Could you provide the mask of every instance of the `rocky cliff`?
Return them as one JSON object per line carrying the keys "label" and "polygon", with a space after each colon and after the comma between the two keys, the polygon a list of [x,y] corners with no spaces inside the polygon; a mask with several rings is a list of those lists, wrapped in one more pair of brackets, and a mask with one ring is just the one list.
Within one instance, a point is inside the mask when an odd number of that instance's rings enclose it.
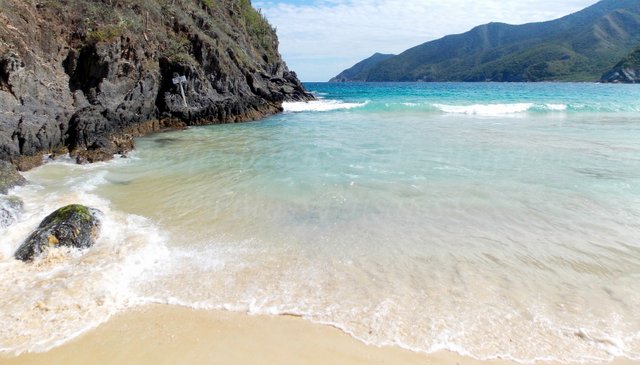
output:
{"label": "rocky cliff", "polygon": [[637,48],[636,50],[622,60],[611,69],[603,75],[601,81],[611,83],[640,83],[640,48]]}
{"label": "rocky cliff", "polygon": [[[0,0],[0,159],[11,161],[23,170],[41,163],[43,153],[71,152],[81,162],[110,158],[115,153],[125,153],[133,147],[133,137],[169,128],[252,120],[280,111],[282,101],[310,99],[294,72],[288,70],[277,50],[278,42],[275,31],[248,0]],[[184,98],[174,78],[185,75],[182,85]]]}

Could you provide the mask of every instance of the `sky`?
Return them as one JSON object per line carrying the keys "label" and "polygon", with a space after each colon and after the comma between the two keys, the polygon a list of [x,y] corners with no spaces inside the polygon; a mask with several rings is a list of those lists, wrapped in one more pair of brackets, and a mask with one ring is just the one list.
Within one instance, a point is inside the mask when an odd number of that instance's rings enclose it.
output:
{"label": "sky", "polygon": [[253,0],[254,7],[260,10],[276,28],[280,42],[280,51],[289,68],[297,73],[302,82],[325,81],[376,52],[397,54],[411,47],[448,35],[466,32],[475,26],[491,22],[518,24],[555,19],[582,9],[597,2],[597,0],[314,0]]}

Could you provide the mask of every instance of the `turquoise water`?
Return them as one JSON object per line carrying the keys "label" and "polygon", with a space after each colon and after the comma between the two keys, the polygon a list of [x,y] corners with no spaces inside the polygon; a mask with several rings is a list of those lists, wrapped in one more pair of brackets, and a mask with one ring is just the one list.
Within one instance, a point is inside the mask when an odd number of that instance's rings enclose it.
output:
{"label": "turquoise water", "polygon": [[534,83],[530,84],[512,83],[353,83],[342,84],[321,83],[311,83],[307,86],[326,99],[358,103],[367,102],[366,107],[358,108],[360,112],[386,112],[412,111],[438,113],[442,112],[494,116],[521,112],[538,113],[554,111],[603,113],[640,112],[637,85],[626,85],[567,83]]}
{"label": "turquoise water", "polygon": [[[202,127],[139,138],[136,152],[127,158],[83,167],[63,161],[50,163],[26,174],[32,185],[13,191],[25,200],[26,209],[19,223],[0,237],[0,289],[7,294],[0,298],[0,323],[15,323],[0,327],[0,351],[44,350],[104,321],[113,313],[149,302],[272,314],[296,314],[315,322],[331,324],[369,344],[397,346],[423,352],[450,350],[481,359],[505,358],[527,363],[539,360],[594,361],[620,357],[640,359],[640,131],[640,87],[632,85],[568,84],[307,84],[322,99],[308,103],[286,103],[284,113],[253,123]],[[14,262],[10,254],[48,211],[70,202],[81,202],[104,210],[106,222],[98,244],[86,252],[55,252],[32,267]]]}

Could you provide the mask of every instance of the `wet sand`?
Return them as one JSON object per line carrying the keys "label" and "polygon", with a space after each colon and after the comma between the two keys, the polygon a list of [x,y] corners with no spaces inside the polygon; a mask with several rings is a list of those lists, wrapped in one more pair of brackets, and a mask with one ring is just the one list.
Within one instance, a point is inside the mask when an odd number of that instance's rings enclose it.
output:
{"label": "wet sand", "polygon": [[[366,364],[451,364],[456,365],[509,364],[505,361],[478,361],[447,352],[426,355],[392,347],[379,348],[365,345],[336,328],[314,324],[299,318],[288,316],[253,316],[236,312],[195,310],[183,307],[155,305],[117,315],[102,325],[63,345],[44,353],[29,353],[14,357],[0,356],[0,364],[25,365],[50,364],[137,364],[141,365],[180,364],[341,364],[349,365]],[[635,363],[627,360],[616,360],[610,364],[625,365]]]}

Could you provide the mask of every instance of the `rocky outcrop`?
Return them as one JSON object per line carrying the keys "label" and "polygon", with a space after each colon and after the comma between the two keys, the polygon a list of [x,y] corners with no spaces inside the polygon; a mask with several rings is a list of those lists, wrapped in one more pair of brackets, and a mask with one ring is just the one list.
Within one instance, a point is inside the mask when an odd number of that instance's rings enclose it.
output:
{"label": "rocky outcrop", "polygon": [[601,81],[607,83],[640,83],[640,67],[616,67],[604,75]]}
{"label": "rocky outcrop", "polygon": [[22,176],[20,174],[13,165],[5,161],[0,160],[0,194],[7,194],[8,190],[16,186],[25,184],[26,182],[25,178]]}
{"label": "rocky outcrop", "polygon": [[[4,0],[0,17],[0,159],[11,161],[24,170],[41,163],[40,154],[68,150],[82,163],[110,158],[114,154],[124,154],[133,148],[133,137],[151,132],[194,125],[248,121],[279,112],[283,101],[311,99],[294,73],[288,70],[277,50],[278,43],[275,31],[247,0],[190,0],[133,2],[126,0],[93,1],[79,0],[40,2],[28,0]],[[182,85],[184,100],[179,85],[172,83],[178,75],[186,78]]]}
{"label": "rocky outcrop", "polygon": [[640,83],[640,47],[626,57],[610,70],[603,75],[601,81],[607,83]]}
{"label": "rocky outcrop", "polygon": [[100,226],[100,221],[99,217],[102,213],[98,210],[79,205],[70,205],[59,209],[52,213],[44,219],[38,227],[26,240],[18,249],[14,254],[15,258],[24,261],[31,261],[49,247],[58,247],[87,248],[93,245],[97,237]]}

